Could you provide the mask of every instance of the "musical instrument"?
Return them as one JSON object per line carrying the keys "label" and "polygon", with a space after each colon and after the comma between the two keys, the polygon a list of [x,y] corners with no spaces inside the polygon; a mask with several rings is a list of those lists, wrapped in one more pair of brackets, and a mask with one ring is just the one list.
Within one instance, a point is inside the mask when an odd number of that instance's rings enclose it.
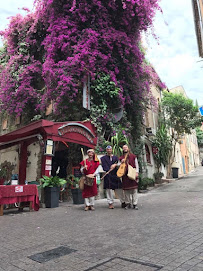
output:
{"label": "musical instrument", "polygon": [[121,164],[118,169],[117,173],[117,177],[121,178],[125,173],[126,171],[126,163],[125,163],[128,156],[128,153],[127,153],[124,158],[124,162],[122,163]]}
{"label": "musical instrument", "polygon": [[93,183],[95,178],[94,174],[89,174],[85,176],[84,184],[88,185],[89,186],[93,186]]}
{"label": "musical instrument", "polygon": [[[102,181],[105,177],[105,176],[109,174],[113,169],[111,169],[103,175],[101,179]],[[112,165],[117,164],[117,160],[116,162]]]}
{"label": "musical instrument", "polygon": [[81,151],[84,162],[84,166],[86,167],[86,159],[85,161],[84,151],[82,147],[81,150]]}

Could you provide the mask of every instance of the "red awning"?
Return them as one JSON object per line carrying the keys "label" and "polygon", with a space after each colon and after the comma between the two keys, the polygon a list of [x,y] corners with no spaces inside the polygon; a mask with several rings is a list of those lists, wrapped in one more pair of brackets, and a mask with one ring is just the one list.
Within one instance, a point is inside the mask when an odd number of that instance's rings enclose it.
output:
{"label": "red awning", "polygon": [[26,141],[30,143],[39,140],[40,138],[44,140],[49,139],[56,141],[60,141],[71,142],[83,145],[91,148],[95,147],[97,143],[96,130],[90,121],[78,122],[73,121],[73,122],[69,121],[65,122],[54,122],[46,120],[39,120],[21,128],[7,134],[0,136],[0,149],[4,149],[9,147]]}

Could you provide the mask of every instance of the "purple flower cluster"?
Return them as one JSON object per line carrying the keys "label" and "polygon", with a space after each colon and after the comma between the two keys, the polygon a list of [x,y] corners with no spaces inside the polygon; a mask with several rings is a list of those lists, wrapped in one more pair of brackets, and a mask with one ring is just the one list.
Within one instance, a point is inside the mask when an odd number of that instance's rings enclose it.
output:
{"label": "purple flower cluster", "polygon": [[150,85],[153,80],[159,82],[153,72],[144,62],[144,55],[140,48],[140,35],[142,31],[146,31],[152,25],[155,12],[160,9],[158,4],[159,0],[90,0],[35,0],[35,11],[23,17],[19,15],[12,18],[8,28],[0,34],[5,38],[7,60],[4,53],[0,57],[0,83],[0,91],[1,109],[20,115],[30,102],[34,104],[36,110],[43,110],[52,100],[56,112],[64,100],[68,101],[66,105],[77,101],[78,93],[82,91],[82,83],[89,74],[92,81],[97,73],[104,73],[110,75],[111,79],[120,89],[119,98],[122,105],[132,104],[136,101],[143,101],[150,92]]}

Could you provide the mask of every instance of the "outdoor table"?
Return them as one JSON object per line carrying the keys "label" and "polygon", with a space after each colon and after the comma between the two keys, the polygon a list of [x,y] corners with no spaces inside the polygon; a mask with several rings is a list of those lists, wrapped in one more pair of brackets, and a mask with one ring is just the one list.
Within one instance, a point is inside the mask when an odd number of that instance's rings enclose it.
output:
{"label": "outdoor table", "polygon": [[[3,208],[4,204],[11,204],[23,202],[29,202],[29,204],[30,212],[33,208],[36,211],[40,210],[39,209],[39,203],[38,190],[36,185],[34,184],[32,185],[0,185],[0,216],[4,215],[3,214]],[[19,207],[20,210],[24,209],[21,207]]]}

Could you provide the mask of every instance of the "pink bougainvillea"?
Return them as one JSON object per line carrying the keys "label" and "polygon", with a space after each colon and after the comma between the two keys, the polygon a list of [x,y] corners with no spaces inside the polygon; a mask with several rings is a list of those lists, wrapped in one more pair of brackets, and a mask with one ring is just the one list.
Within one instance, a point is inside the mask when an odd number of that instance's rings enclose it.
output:
{"label": "pink bougainvillea", "polygon": [[120,103],[128,106],[145,99],[150,89],[150,81],[154,75],[144,62],[144,54],[140,48],[141,32],[151,27],[156,10],[159,9],[158,0],[85,0],[35,0],[35,13],[29,13],[24,17],[17,15],[11,19],[9,27],[1,33],[5,40],[5,52],[1,54],[0,63],[0,90],[1,108],[11,113],[21,114],[31,102],[36,111],[43,110],[52,99],[57,110],[66,99],[66,108],[77,100],[78,93],[82,91],[81,83],[88,74],[93,81],[98,73],[109,74],[111,79],[120,88],[119,95]]}

